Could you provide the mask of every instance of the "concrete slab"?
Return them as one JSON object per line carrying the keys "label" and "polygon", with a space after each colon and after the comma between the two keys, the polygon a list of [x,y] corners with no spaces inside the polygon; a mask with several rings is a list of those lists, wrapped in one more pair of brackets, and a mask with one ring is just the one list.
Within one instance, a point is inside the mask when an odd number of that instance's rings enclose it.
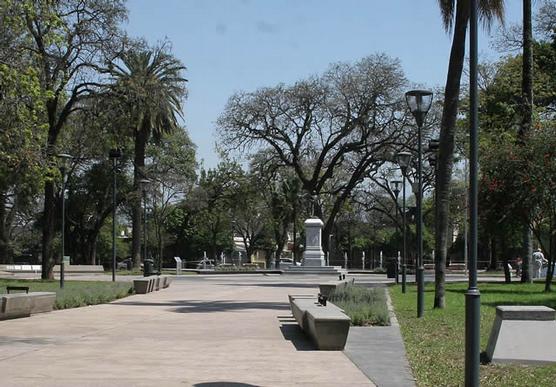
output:
{"label": "concrete slab", "polygon": [[[245,386],[373,386],[372,382],[341,352],[317,351],[292,323],[288,302],[288,293],[304,293],[308,286],[304,280],[293,284],[289,278],[286,283],[278,277],[249,279],[242,277],[208,280],[188,277],[176,279],[171,287],[163,291],[128,297],[109,304],[39,314],[26,319],[4,321],[0,322],[0,371],[3,386],[76,386],[145,386],[149,385],[182,386],[238,385]],[[317,290],[317,277],[311,285]]]}

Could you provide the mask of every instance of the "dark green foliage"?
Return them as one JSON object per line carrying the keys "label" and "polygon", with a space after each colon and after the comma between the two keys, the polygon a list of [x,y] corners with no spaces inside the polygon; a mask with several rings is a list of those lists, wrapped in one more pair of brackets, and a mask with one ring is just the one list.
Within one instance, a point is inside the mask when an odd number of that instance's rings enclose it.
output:
{"label": "dark green foliage", "polygon": [[351,319],[353,325],[358,326],[376,325],[385,326],[390,324],[386,300],[385,290],[382,288],[367,288],[351,285],[346,287],[338,289],[332,293],[329,300],[336,305],[344,310],[344,311]]}

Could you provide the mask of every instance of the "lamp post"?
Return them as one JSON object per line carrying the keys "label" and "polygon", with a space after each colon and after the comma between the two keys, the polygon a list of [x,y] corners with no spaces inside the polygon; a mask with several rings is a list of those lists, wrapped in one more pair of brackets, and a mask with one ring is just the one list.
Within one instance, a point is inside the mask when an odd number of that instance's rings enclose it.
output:
{"label": "lamp post", "polygon": [[480,294],[477,284],[477,266],[478,216],[478,98],[477,75],[478,42],[477,13],[478,4],[477,0],[473,0],[469,2],[470,8],[470,36],[469,40],[470,50],[470,89],[470,129],[470,173],[469,177],[470,231],[469,259],[468,263],[469,275],[469,285],[465,297],[465,386],[479,386],[480,344]]}
{"label": "lamp post", "polygon": [[116,222],[117,224],[116,215],[117,174],[118,172],[117,167],[117,163],[118,159],[123,155],[120,149],[110,149],[109,156],[112,161],[113,186],[112,189],[112,203],[113,207],[112,212],[112,220],[113,224],[112,231],[112,281],[115,282],[116,278]]}
{"label": "lamp post", "polygon": [[145,261],[147,258],[147,244],[148,240],[147,227],[147,199],[146,201],[147,195],[147,188],[151,181],[147,179],[140,179],[139,183],[142,189],[143,199],[143,236],[144,248],[143,253],[144,271],[146,267]]}
{"label": "lamp post", "polygon": [[406,293],[407,255],[407,237],[406,214],[406,179],[407,169],[411,163],[411,159],[412,155],[408,152],[399,152],[396,156],[397,161],[400,167],[402,174],[403,181],[402,186],[402,216],[403,238],[403,244],[402,267],[402,293]]}
{"label": "lamp post", "polygon": [[422,203],[423,180],[422,179],[422,126],[426,116],[431,106],[433,94],[431,91],[421,90],[412,90],[405,94],[407,104],[416,121],[418,128],[418,158],[417,175],[418,181],[417,204],[417,236],[418,246],[416,278],[417,286],[417,317],[422,317],[424,313],[424,278],[423,255],[423,232]]}
{"label": "lamp post", "polygon": [[65,193],[67,181],[67,174],[68,162],[72,159],[71,155],[63,153],[64,154],[58,154],[57,157],[60,161],[60,169],[62,176],[61,197],[62,207],[61,230],[61,250],[60,273],[60,288],[64,288],[64,283],[65,269],[64,265],[65,247]]}
{"label": "lamp post", "polygon": [[[398,203],[398,199],[400,191],[401,185],[402,187],[403,182],[399,180],[392,180],[394,181],[390,181],[390,185],[391,189],[394,194],[395,198],[395,204],[396,216],[399,208]],[[397,285],[399,281],[398,261],[396,261],[395,272],[395,281]]]}

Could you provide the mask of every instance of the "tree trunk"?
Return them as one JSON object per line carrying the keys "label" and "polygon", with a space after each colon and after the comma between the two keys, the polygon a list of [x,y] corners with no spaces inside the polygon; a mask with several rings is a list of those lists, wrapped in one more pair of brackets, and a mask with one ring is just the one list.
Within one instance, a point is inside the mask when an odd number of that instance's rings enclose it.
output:
{"label": "tree trunk", "polygon": [[133,196],[131,200],[132,212],[132,257],[135,268],[140,268],[141,260],[141,248],[143,224],[142,223],[142,188],[140,185],[139,181],[146,178],[144,171],[145,151],[147,140],[147,135],[144,129],[136,132],[135,138],[134,159],[134,189]]}
{"label": "tree trunk", "polygon": [[10,227],[6,209],[5,196],[1,194],[0,211],[0,263],[4,263],[4,264],[13,262],[13,256],[11,247],[11,243],[9,233],[9,227]]}
{"label": "tree trunk", "polygon": [[469,15],[468,2],[459,0],[456,6],[456,16],[446,84],[440,134],[440,143],[438,156],[436,205],[437,209],[436,217],[437,231],[435,241],[435,249],[437,253],[437,259],[435,265],[435,293],[434,308],[445,308],[445,285],[449,224],[449,208],[450,188],[453,164],[454,143],[460,86],[465,54],[465,42],[467,26]]}
{"label": "tree trunk", "polygon": [[555,259],[554,259],[556,244],[556,221],[554,211],[551,216],[549,238],[549,247],[548,262],[548,266],[547,273],[545,281],[545,287],[544,292],[551,292],[551,287],[552,281],[554,274],[554,265]]}
{"label": "tree trunk", "polygon": [[[518,142],[524,146],[527,137],[531,129],[532,123],[533,95],[533,80],[532,27],[531,0],[523,0],[523,49],[522,72],[522,97],[521,106],[522,110],[521,125],[518,132]],[[524,228],[523,237],[523,261],[522,282],[528,283],[532,283],[532,233],[529,227],[528,211],[527,208],[525,212],[527,217],[524,221],[523,228]]]}
{"label": "tree trunk", "polygon": [[522,252],[523,256],[522,263],[522,272],[521,283],[533,283],[532,272],[533,271],[532,256],[533,249],[532,242],[532,233],[530,229],[527,225],[523,225],[523,239]]}

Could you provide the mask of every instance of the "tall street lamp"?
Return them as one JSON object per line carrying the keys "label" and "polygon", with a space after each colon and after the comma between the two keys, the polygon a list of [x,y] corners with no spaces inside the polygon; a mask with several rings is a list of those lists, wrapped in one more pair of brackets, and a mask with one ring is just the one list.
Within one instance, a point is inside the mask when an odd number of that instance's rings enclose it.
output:
{"label": "tall street lamp", "polygon": [[64,288],[64,283],[65,269],[64,265],[65,247],[65,193],[67,181],[67,170],[69,162],[72,158],[72,156],[68,154],[63,153],[56,156],[60,161],[60,169],[62,176],[61,199],[62,207],[61,230],[61,250],[60,273],[60,288]]}
{"label": "tall street lamp", "polygon": [[421,90],[412,90],[405,94],[407,104],[416,121],[418,128],[418,160],[417,173],[418,181],[417,204],[417,233],[418,247],[416,279],[417,281],[417,317],[422,317],[424,313],[424,278],[423,255],[423,229],[422,206],[422,194],[423,190],[422,169],[422,126],[426,116],[431,106],[433,94],[431,91]]}
{"label": "tall street lamp", "polygon": [[144,271],[147,266],[145,261],[147,258],[147,245],[148,241],[147,226],[147,188],[151,181],[147,179],[140,179],[139,183],[142,190],[143,198],[143,236],[144,248],[143,253]]}
{"label": "tall street lamp", "polygon": [[402,267],[402,293],[406,293],[407,255],[407,237],[406,214],[406,179],[407,169],[411,163],[411,159],[412,155],[408,152],[399,152],[396,156],[397,162],[400,167],[402,174],[403,179],[402,188],[402,216],[403,238],[403,244]]}
{"label": "tall street lamp", "polygon": [[477,81],[478,35],[477,21],[478,17],[478,0],[473,0],[469,2],[470,8],[470,36],[469,40],[470,50],[470,88],[470,129],[470,173],[469,177],[470,187],[469,193],[470,215],[470,239],[468,268],[469,272],[469,285],[465,297],[465,386],[479,386],[480,342],[480,294],[477,284],[477,258],[478,252],[477,248],[478,234],[478,117],[478,90]]}
{"label": "tall street lamp", "polygon": [[[391,189],[394,194],[395,198],[395,203],[396,217],[397,219],[397,213],[399,208],[398,203],[398,199],[401,188],[403,182],[399,180],[392,180],[394,181],[390,181],[390,185]],[[398,267],[399,263],[397,259],[396,257],[395,274],[395,281],[397,285],[399,282],[399,272]]]}
{"label": "tall street lamp", "polygon": [[116,222],[117,224],[116,215],[117,177],[118,170],[117,169],[117,163],[118,159],[123,155],[120,149],[110,149],[109,156],[112,161],[112,173],[113,177],[112,198],[112,220],[113,224],[112,231],[112,281],[115,282],[116,278]]}

